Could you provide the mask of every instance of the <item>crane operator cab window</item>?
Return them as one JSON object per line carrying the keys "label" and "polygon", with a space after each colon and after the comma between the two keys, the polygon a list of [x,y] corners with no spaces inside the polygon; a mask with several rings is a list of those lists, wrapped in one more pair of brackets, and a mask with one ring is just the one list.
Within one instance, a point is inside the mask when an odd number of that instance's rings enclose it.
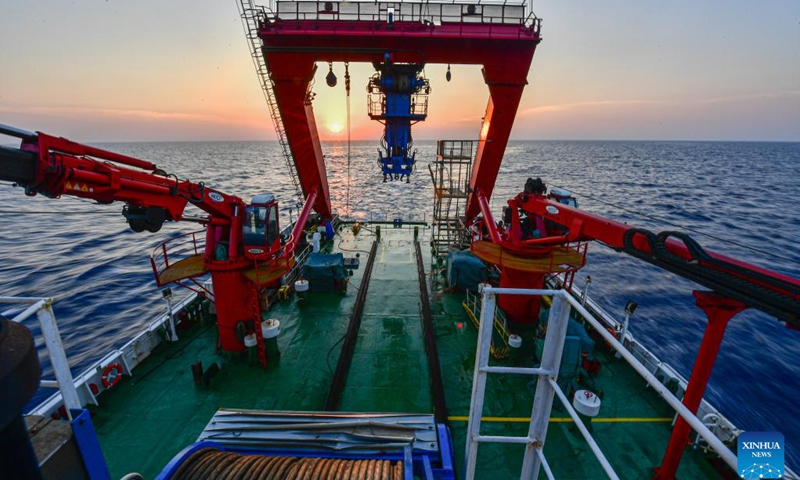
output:
{"label": "crane operator cab window", "polygon": [[253,198],[253,203],[245,207],[245,214],[243,224],[243,240],[246,256],[256,257],[268,254],[274,254],[280,249],[279,236],[278,207],[272,195],[259,195]]}
{"label": "crane operator cab window", "polygon": [[570,191],[560,188],[552,188],[550,192],[549,198],[557,202],[574,208],[578,208],[577,201],[572,195]]}

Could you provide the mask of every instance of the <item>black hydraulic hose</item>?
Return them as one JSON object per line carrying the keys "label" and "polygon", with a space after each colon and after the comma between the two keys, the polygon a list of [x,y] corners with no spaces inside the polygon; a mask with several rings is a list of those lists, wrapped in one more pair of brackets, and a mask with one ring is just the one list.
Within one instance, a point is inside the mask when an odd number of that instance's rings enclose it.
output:
{"label": "black hydraulic hose", "polygon": [[656,235],[656,247],[666,252],[666,242],[671,237],[677,238],[684,244],[688,251],[692,261],[708,261],[713,258],[709,255],[708,255],[699,243],[686,233],[675,231],[663,231]]}
{"label": "black hydraulic hose", "polygon": [[431,311],[426,279],[426,274],[419,242],[415,242],[415,248],[418,271],[422,316],[423,340],[428,360],[428,369],[430,385],[434,406],[434,417],[437,423],[447,424],[447,411],[441,369]]}
{"label": "black hydraulic hose", "polygon": [[[632,256],[646,261],[650,261],[654,254],[653,252],[655,248],[656,236],[648,230],[640,228],[633,228],[626,231],[623,236],[623,247],[622,251]],[[640,235],[644,237],[650,251],[651,252],[646,252],[635,247],[632,239],[637,235]]]}
{"label": "black hydraulic hose", "polygon": [[[751,307],[756,308],[793,326],[800,326],[800,302],[797,298],[797,287],[775,278],[766,276],[752,270],[711,257],[689,236],[680,232],[666,232],[656,235],[646,229],[631,229],[624,234],[622,251],[664,269],[702,285],[724,296],[741,301]],[[684,243],[692,258],[685,259],[668,251],[666,243],[670,237],[675,237]],[[633,241],[634,235],[643,235],[651,251],[648,253],[635,247]],[[784,294],[758,284],[759,281],[791,293]]]}
{"label": "black hydraulic hose", "polygon": [[337,411],[341,397],[346,381],[356,343],[361,322],[361,318],[377,250],[378,242],[376,239],[372,245],[357,296],[337,365],[325,403],[324,411]]}

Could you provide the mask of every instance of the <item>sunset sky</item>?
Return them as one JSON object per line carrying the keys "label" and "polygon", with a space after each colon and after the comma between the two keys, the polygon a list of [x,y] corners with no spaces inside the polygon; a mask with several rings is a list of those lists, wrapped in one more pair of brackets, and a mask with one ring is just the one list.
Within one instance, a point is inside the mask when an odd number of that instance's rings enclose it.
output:
{"label": "sunset sky", "polygon": [[[651,2],[611,0],[605,2],[544,0],[533,3],[533,9],[543,20],[543,41],[538,48],[512,137],[526,139],[800,140],[800,0],[765,0],[761,2],[729,0]],[[0,17],[0,123],[87,141],[236,140],[274,140],[273,127],[247,50],[235,0],[41,0],[34,2],[4,2]],[[453,81],[444,81],[446,66],[432,65],[425,68],[433,89],[428,120],[414,129],[416,139],[475,138],[485,109],[488,92],[477,67],[452,66]],[[321,135],[328,139],[343,138],[346,115],[342,65],[333,65],[341,81],[333,90],[324,85],[327,66],[320,66],[315,109]],[[381,129],[366,116],[365,89],[371,66],[352,66],[352,138],[377,141]]]}

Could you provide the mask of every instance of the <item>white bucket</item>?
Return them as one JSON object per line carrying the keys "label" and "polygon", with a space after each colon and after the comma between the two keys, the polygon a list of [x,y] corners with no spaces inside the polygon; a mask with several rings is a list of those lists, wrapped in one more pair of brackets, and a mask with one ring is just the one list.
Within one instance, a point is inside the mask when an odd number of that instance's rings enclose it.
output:
{"label": "white bucket", "polygon": [[594,417],[598,415],[602,403],[598,396],[592,392],[587,390],[579,390],[575,392],[573,399],[573,407],[578,412],[589,417]]}

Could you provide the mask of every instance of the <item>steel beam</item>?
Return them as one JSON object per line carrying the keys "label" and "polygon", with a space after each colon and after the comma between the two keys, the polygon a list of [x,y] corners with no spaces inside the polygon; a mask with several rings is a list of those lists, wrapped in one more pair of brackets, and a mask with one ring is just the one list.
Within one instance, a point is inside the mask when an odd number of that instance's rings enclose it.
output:
{"label": "steel beam", "polygon": [[470,182],[471,192],[468,199],[466,215],[467,220],[474,218],[481,209],[475,192],[479,191],[488,200],[491,196],[517,112],[523,90],[527,83],[527,76],[533,57],[533,48],[528,55],[521,55],[516,51],[512,58],[509,54],[503,55],[484,65],[483,72],[484,79],[489,88],[490,96],[479,135],[479,141]]}
{"label": "steel beam", "polygon": [[[746,309],[747,305],[739,301],[708,291],[693,291],[697,306],[707,314],[708,321],[683,400],[683,405],[695,415],[701,402],[723,339],[724,334],[728,323],[733,316]],[[655,480],[674,480],[679,465],[686,446],[691,443],[689,439],[691,427],[682,417],[678,417],[670,438],[662,463],[656,470]]]}
{"label": "steel beam", "polygon": [[324,218],[329,219],[332,213],[325,166],[310,96],[310,86],[316,70],[314,54],[293,54],[265,51],[265,59],[269,68],[274,86],[275,97],[282,119],[287,138],[294,160],[303,195],[306,198],[316,188],[319,192],[313,208]]}
{"label": "steel beam", "polygon": [[418,270],[418,274],[422,314],[421,321],[426,354],[428,361],[428,371],[432,397],[434,405],[434,415],[437,423],[446,425],[448,421],[447,409],[444,389],[433,318],[431,310],[426,277],[426,271],[423,261],[420,243],[415,241],[415,253]]}

